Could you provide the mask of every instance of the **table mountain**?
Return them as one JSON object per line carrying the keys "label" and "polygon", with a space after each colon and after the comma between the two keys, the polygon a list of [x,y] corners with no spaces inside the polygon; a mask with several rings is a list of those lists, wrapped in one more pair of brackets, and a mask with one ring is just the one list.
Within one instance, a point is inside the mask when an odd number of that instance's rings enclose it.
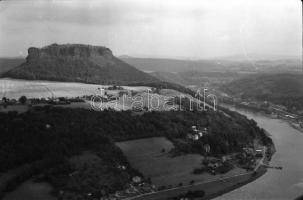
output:
{"label": "table mountain", "polygon": [[65,44],[61,45],[53,44],[42,48],[32,47],[28,49],[28,55],[25,62],[17,67],[10,70],[2,75],[4,77],[35,80],[43,80],[64,81],[79,82],[105,84],[125,84],[141,82],[157,82],[157,79],[137,69],[114,56],[109,48],[104,47],[79,44]]}

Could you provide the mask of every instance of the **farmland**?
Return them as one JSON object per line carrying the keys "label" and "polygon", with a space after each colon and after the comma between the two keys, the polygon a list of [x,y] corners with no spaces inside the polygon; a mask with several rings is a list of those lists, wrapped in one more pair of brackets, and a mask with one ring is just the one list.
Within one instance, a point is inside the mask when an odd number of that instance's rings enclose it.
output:
{"label": "farmland", "polygon": [[4,200],[14,200],[19,199],[22,195],[22,199],[25,200],[34,200],[32,199],[39,200],[53,200],[57,199],[53,196],[51,194],[52,187],[47,183],[45,182],[35,182],[35,181],[31,179],[23,183],[17,188],[12,192],[7,194]]}
{"label": "farmland", "polygon": [[[91,95],[96,93],[99,87],[105,87],[108,85],[87,84],[83,83],[69,82],[43,81],[36,81],[16,79],[2,78],[0,81],[0,96],[3,97],[18,99],[22,95],[26,96],[29,98],[37,98],[60,97],[74,97],[86,95]],[[127,87],[126,89],[136,90],[137,91],[146,90],[150,87]]]}
{"label": "farmland", "polygon": [[145,177],[150,177],[153,183],[157,186],[168,186],[175,187],[182,183],[182,185],[188,185],[192,180],[196,182],[207,181],[221,177],[230,176],[235,174],[239,174],[246,171],[242,169],[236,168],[227,173],[228,174],[214,176],[207,173],[197,175],[192,173],[193,169],[200,166],[203,159],[203,156],[196,154],[188,154],[175,157],[170,156],[169,152],[174,146],[170,141],[163,137],[156,137],[152,138],[133,140],[122,142],[117,142],[116,145],[121,148],[123,152],[127,157],[131,165],[136,169],[143,173]]}

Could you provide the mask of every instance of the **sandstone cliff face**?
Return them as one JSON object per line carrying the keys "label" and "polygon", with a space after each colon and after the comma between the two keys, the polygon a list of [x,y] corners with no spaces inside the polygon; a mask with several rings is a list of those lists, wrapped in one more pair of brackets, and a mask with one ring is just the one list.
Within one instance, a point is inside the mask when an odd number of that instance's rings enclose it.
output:
{"label": "sandstone cliff face", "polygon": [[64,81],[74,81],[91,83],[112,84],[124,84],[140,82],[152,82],[157,81],[155,78],[139,70],[120,60],[114,56],[109,48],[104,47],[79,44],[65,44],[63,45],[54,44],[41,48],[30,47],[28,50],[28,55],[26,59],[26,62],[4,74],[5,77],[28,79],[38,79]]}
{"label": "sandstone cliff face", "polygon": [[41,58],[50,57],[48,56],[55,57],[76,57],[81,58],[79,57],[85,58],[101,56],[109,58],[114,56],[113,55],[111,51],[111,50],[105,47],[79,44],[71,44],[61,45],[53,44],[40,49],[39,48],[31,47],[28,50],[28,58],[29,60],[33,60]]}

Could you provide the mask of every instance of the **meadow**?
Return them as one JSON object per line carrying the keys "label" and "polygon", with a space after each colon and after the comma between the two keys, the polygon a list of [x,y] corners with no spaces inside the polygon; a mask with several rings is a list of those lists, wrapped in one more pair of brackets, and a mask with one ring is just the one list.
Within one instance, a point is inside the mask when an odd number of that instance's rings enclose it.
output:
{"label": "meadow", "polygon": [[[121,142],[117,142],[116,144],[123,152],[127,157],[131,165],[136,169],[143,173],[144,177],[151,178],[153,185],[154,183],[157,187],[164,186],[169,187],[167,186],[176,187],[181,183],[184,185],[188,185],[192,181],[199,182],[204,181],[208,181],[214,179],[218,179],[218,176],[214,176],[206,173],[198,175],[192,173],[195,168],[200,167],[203,159],[203,156],[196,154],[188,154],[175,157],[170,156],[169,152],[174,146],[169,140],[163,137],[154,137],[152,138],[132,140]],[[231,171],[228,175],[239,173],[238,169],[236,169]]]}
{"label": "meadow", "polygon": [[[98,88],[109,86],[107,85],[90,84],[71,82],[61,82],[51,81],[27,80],[4,78],[0,78],[0,97],[6,97],[12,99],[17,99],[21,96],[25,96],[29,98],[40,98],[63,97],[75,97],[79,96],[90,95],[98,93]],[[136,91],[143,91],[149,89],[149,87],[135,87],[125,86],[125,89],[130,89]]]}

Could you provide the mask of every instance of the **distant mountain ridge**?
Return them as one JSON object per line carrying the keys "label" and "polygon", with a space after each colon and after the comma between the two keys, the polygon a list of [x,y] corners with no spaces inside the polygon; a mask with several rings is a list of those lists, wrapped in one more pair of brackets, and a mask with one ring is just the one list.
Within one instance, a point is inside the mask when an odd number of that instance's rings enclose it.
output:
{"label": "distant mountain ridge", "polygon": [[54,44],[40,48],[32,47],[28,49],[28,55],[26,59],[26,62],[4,73],[1,77],[6,77],[23,79],[36,80],[70,81],[89,83],[108,84],[125,84],[141,82],[157,82],[158,80],[154,77],[143,72],[115,57],[110,49],[105,47],[80,44],[65,44],[61,45],[55,44]]}
{"label": "distant mountain ridge", "polygon": [[171,72],[175,73],[176,72],[182,72],[190,70],[208,71],[212,71],[221,70],[225,67],[216,61],[214,60],[181,60],[177,59],[157,58],[139,58],[123,56],[121,57],[120,57],[123,61],[139,69],[145,71],[152,71]]}
{"label": "distant mountain ridge", "polygon": [[24,62],[25,62],[25,58],[19,57],[12,57],[8,58],[0,58],[0,74],[1,74],[11,69],[13,69],[13,68],[18,66]]}

